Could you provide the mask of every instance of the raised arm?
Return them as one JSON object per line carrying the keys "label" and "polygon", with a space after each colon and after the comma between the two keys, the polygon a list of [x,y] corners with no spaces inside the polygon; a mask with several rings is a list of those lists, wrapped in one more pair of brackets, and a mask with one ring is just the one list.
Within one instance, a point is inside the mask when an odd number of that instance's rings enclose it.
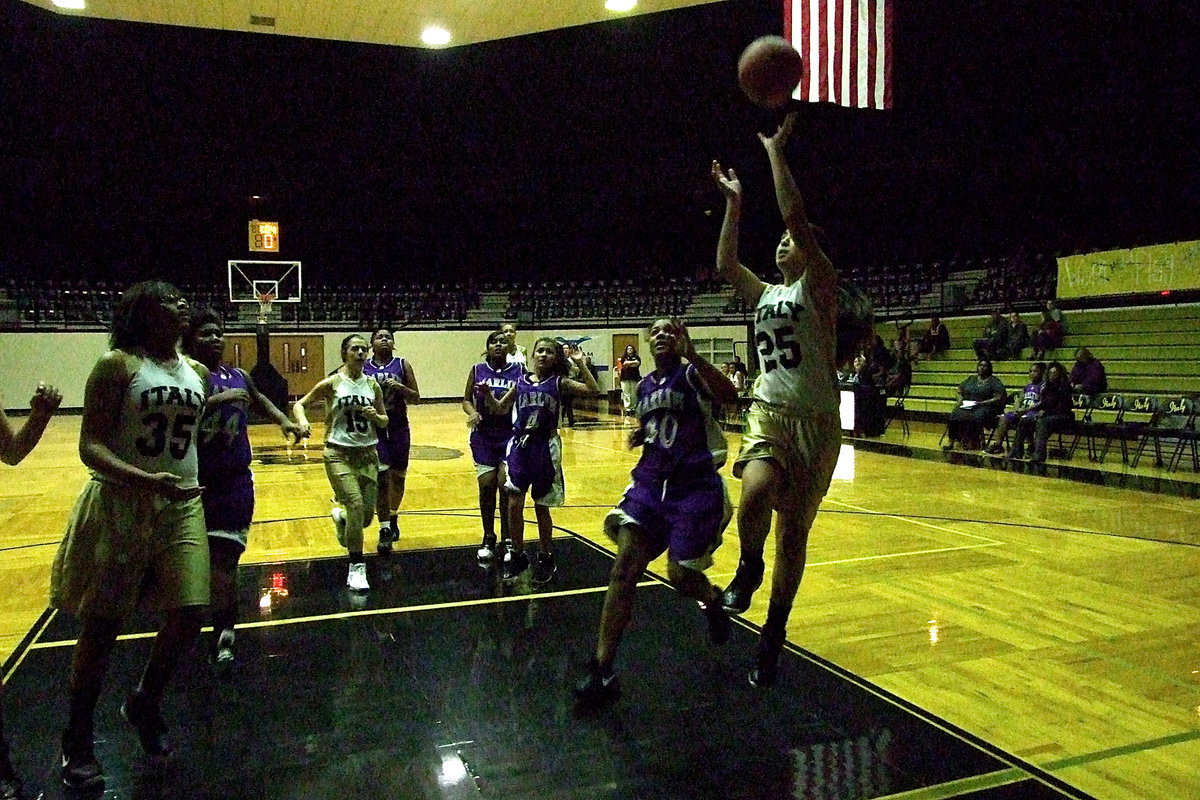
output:
{"label": "raised arm", "polygon": [[51,417],[61,402],[61,395],[55,387],[40,382],[30,400],[31,413],[19,430],[14,432],[0,405],[0,460],[9,465],[16,465],[30,453],[39,441]]}
{"label": "raised arm", "polygon": [[718,243],[716,262],[717,270],[722,279],[730,283],[736,295],[750,305],[756,305],[766,285],[756,275],[740,263],[738,253],[739,234],[743,195],[740,181],[732,168],[725,173],[718,162],[713,160],[711,170],[714,180],[726,200],[726,207]]}
{"label": "raised arm", "polygon": [[681,326],[680,334],[683,338],[684,350],[684,356],[695,369],[705,391],[720,404],[736,403],[738,399],[738,390],[726,375],[719,369],[705,359],[697,352],[685,326]]}
{"label": "raised arm", "polygon": [[569,357],[579,369],[580,381],[567,378],[562,379],[561,386],[570,394],[574,396],[598,396],[601,391],[592,373],[587,367],[585,358],[582,352],[578,349]]}
{"label": "raised arm", "polygon": [[[774,135],[768,137],[760,133],[759,137],[768,156],[772,172],[778,206],[799,258],[789,259],[781,267],[788,278],[795,279],[806,273],[815,293],[828,296],[817,298],[823,302],[827,300],[835,301],[837,275],[830,261],[817,242],[808,217],[805,204],[786,156],[785,148],[795,126],[796,112],[788,113]],[[788,275],[788,267],[801,268],[799,273]]]}

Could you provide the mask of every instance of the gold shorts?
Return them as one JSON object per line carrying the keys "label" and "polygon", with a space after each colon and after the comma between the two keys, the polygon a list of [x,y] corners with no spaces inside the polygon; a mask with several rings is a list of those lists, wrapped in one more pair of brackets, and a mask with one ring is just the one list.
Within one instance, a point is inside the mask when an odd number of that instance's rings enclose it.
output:
{"label": "gold shorts", "polygon": [[75,505],[65,535],[52,564],[50,604],[78,615],[120,620],[129,616],[143,597],[153,608],[166,609],[209,605],[210,590],[208,539],[200,496],[186,501],[176,501],[126,485],[92,479],[85,487]]}
{"label": "gold shorts", "polygon": [[783,487],[794,487],[802,493],[798,496],[785,490],[781,499],[792,500],[786,504],[793,508],[797,500],[801,509],[818,504],[828,490],[840,451],[841,439],[840,419],[836,413],[807,413],[803,415],[755,400],[748,410],[740,451],[733,465],[733,476],[740,478],[746,464],[754,460],[773,459],[784,471]]}

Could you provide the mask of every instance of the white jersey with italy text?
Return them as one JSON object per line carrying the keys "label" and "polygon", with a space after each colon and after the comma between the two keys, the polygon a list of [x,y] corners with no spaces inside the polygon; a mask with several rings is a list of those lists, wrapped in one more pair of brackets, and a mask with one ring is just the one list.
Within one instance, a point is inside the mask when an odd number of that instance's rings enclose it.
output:
{"label": "white jersey with italy text", "polygon": [[326,442],[340,447],[374,447],[378,441],[375,424],[362,413],[365,407],[374,405],[378,384],[374,377],[364,374],[356,380],[349,378],[339,370],[332,377],[333,394],[326,420]]}
{"label": "white jersey with italy text", "polygon": [[[194,369],[182,357],[165,364],[143,357],[131,381],[125,397],[121,424],[112,443],[113,452],[118,458],[149,474],[168,472],[180,476],[178,486],[189,489],[198,485],[198,462],[196,445],[197,425],[204,407],[206,393],[204,383]],[[96,478],[103,481],[111,478],[98,474]]]}
{"label": "white jersey with italy text", "polygon": [[755,310],[755,343],[761,372],[754,384],[753,393],[754,398],[795,411],[837,414],[838,410],[835,367],[835,331],[831,322],[836,319],[836,309],[817,309],[805,275],[790,285],[766,284]]}

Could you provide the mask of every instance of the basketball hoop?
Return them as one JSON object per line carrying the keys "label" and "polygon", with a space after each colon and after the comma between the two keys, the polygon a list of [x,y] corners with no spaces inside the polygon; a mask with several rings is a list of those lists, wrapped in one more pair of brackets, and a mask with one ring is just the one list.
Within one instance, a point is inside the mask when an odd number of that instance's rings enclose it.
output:
{"label": "basketball hoop", "polygon": [[260,312],[258,320],[259,323],[266,323],[275,297],[276,296],[270,292],[256,294],[260,308]]}

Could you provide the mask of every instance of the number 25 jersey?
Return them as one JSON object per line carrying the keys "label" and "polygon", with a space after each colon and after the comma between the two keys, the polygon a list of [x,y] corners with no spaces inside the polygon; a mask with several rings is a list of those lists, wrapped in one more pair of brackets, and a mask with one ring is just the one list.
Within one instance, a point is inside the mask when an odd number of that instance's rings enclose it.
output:
{"label": "number 25 jersey", "polygon": [[789,285],[766,285],[755,309],[755,343],[761,370],[752,390],[754,398],[798,412],[838,413],[835,365],[835,331],[836,309],[819,309],[808,287],[807,275]]}

